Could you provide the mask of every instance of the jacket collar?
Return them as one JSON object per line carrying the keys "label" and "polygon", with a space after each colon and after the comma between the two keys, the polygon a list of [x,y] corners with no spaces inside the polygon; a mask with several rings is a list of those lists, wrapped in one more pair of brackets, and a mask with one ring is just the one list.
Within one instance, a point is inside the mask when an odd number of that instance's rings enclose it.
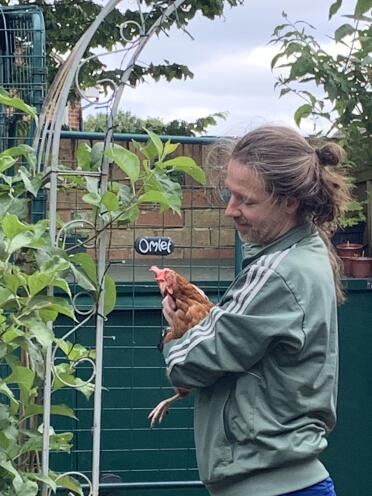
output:
{"label": "jacket collar", "polygon": [[304,238],[313,235],[316,231],[314,224],[307,222],[293,228],[270,244],[268,245],[262,245],[250,243],[245,243],[242,248],[243,254],[243,261],[242,266],[243,268],[261,256],[284,250],[299,242]]}

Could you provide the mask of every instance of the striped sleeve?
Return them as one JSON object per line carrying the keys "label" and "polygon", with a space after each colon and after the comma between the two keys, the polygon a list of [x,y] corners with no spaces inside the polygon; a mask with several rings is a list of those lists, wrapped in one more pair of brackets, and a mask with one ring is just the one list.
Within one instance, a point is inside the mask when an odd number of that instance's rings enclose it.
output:
{"label": "striped sleeve", "polygon": [[170,379],[175,386],[200,387],[210,385],[226,372],[243,372],[249,370],[264,354],[274,339],[283,341],[298,349],[303,345],[304,337],[302,328],[303,312],[288,287],[276,271],[278,266],[291,250],[290,249],[261,257],[243,274],[244,281],[221,306],[214,307],[208,317],[185,334],[181,339],[168,343],[164,348],[165,361]]}

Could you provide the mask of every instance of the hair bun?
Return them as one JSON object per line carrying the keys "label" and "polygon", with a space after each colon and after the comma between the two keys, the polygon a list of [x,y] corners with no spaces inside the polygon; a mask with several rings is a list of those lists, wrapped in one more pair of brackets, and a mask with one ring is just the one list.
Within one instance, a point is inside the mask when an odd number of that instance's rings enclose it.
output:
{"label": "hair bun", "polygon": [[335,143],[328,143],[318,149],[316,149],[316,153],[318,157],[320,164],[325,166],[329,165],[330,166],[334,166],[338,165],[341,161],[344,155],[344,150],[340,146]]}

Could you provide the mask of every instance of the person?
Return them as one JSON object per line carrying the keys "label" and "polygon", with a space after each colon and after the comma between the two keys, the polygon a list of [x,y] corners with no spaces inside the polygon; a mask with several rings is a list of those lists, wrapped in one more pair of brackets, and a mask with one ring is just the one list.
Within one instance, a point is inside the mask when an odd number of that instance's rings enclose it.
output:
{"label": "person", "polygon": [[[233,150],[227,167],[226,186],[231,194],[225,214],[232,217],[244,243],[242,269],[218,304],[202,322],[191,329],[182,338],[167,343],[163,350],[170,380],[175,387],[192,388],[195,394],[194,427],[197,460],[200,477],[212,496],[328,496],[335,495],[332,479],[318,457],[327,445],[327,436],[335,425],[338,376],[337,303],[343,300],[339,263],[331,245],[329,236],[349,201],[349,190],[344,176],[332,168],[342,159],[342,149],[332,142],[316,150],[302,136],[292,129],[278,126],[265,126],[250,132],[238,141]],[[168,295],[163,301],[163,314],[171,327],[176,308]]]}

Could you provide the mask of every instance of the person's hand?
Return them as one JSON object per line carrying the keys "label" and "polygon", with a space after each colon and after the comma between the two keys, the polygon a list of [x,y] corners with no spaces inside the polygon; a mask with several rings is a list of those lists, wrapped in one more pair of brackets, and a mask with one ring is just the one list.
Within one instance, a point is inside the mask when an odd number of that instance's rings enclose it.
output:
{"label": "person's hand", "polygon": [[163,314],[168,323],[171,328],[172,326],[174,321],[175,315],[175,313],[177,309],[175,300],[168,294],[162,301],[163,307]]}

